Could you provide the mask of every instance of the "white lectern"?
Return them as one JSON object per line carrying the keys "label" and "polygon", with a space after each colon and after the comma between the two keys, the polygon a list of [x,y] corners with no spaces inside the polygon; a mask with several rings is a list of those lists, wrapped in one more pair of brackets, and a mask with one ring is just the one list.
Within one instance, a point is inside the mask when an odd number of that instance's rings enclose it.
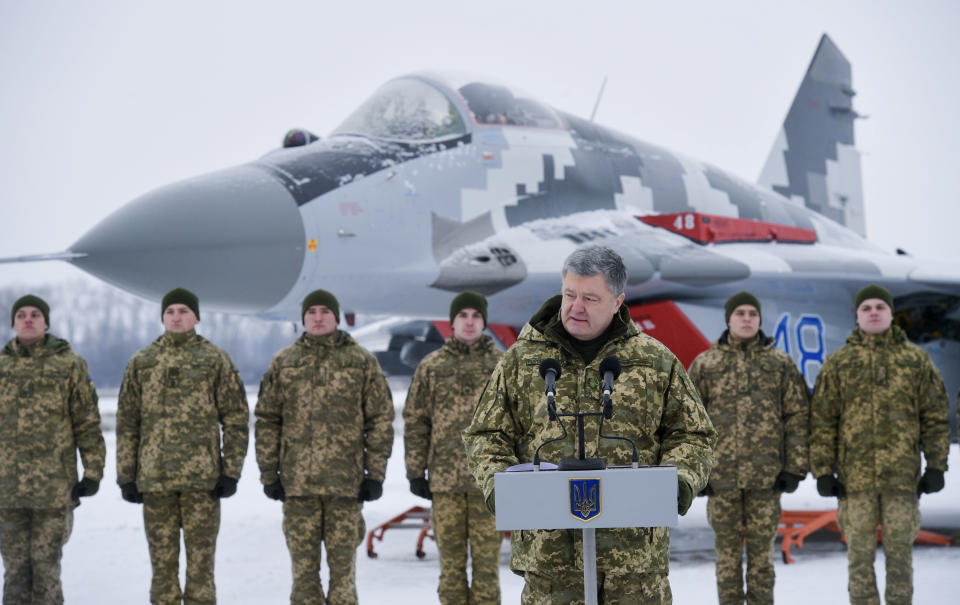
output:
{"label": "white lectern", "polygon": [[589,605],[597,603],[596,541],[595,532],[597,528],[658,527],[677,525],[677,468],[672,466],[609,467],[604,470],[582,470],[558,471],[554,465],[544,462],[537,472],[530,463],[517,465],[495,475],[496,526],[498,530],[561,529],[583,529],[583,562],[585,602]]}

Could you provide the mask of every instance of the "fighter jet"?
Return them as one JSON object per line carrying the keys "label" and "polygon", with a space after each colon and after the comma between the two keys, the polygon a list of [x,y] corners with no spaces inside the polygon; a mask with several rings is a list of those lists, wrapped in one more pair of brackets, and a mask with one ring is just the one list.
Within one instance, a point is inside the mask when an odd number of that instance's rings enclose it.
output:
{"label": "fighter jet", "polygon": [[445,317],[451,294],[467,288],[485,293],[505,345],[545,299],[559,291],[559,260],[584,242],[602,243],[619,251],[629,267],[628,302],[637,325],[669,346],[687,365],[723,328],[722,302],[737,290],[750,289],[764,302],[764,328],[796,360],[811,385],[827,353],[840,346],[854,324],[852,295],[866,283],[881,283],[896,296],[897,321],[936,361],[952,394],[960,387],[960,270],[954,265],[887,253],[866,240],[859,154],[854,145],[855,110],[850,64],[831,39],[823,35],[757,183],[746,181],[711,165],[558,110],[511,86],[461,74],[417,73],[389,80],[324,139],[305,131],[290,131],[282,147],[246,164],[161,187],[124,205],[62,253],[10,260],[63,259],[120,288],[153,300],[177,284],[196,290],[208,308],[294,321],[303,295],[318,286],[336,292],[345,311],[436,319]]}

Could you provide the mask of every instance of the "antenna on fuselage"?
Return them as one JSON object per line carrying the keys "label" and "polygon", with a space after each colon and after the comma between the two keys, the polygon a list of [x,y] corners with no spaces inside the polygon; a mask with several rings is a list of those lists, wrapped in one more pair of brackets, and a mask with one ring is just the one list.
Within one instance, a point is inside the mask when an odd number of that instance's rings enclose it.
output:
{"label": "antenna on fuselage", "polygon": [[594,105],[592,112],[590,116],[590,121],[593,122],[599,106],[607,81],[607,76],[605,76],[603,80]]}

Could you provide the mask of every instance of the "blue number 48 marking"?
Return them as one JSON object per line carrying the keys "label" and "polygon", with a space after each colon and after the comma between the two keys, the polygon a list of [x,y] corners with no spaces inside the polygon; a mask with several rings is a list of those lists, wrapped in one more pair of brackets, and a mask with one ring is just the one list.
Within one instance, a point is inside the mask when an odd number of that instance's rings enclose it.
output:
{"label": "blue number 48 marking", "polygon": [[795,343],[798,356],[793,354],[791,344],[791,335],[789,329],[790,313],[783,313],[778,321],[774,333],[775,345],[796,359],[799,355],[798,364],[802,374],[809,385],[811,385],[814,377],[813,372],[819,370],[823,363],[825,350],[823,337],[824,327],[822,319],[818,316],[805,314],[800,316],[794,327]]}

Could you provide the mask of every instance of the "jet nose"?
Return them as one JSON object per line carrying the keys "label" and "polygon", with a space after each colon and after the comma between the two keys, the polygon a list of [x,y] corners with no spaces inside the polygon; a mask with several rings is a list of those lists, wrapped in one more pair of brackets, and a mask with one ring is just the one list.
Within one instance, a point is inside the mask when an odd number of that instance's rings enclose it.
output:
{"label": "jet nose", "polygon": [[196,292],[204,307],[222,311],[252,313],[263,311],[278,303],[292,288],[301,271],[304,254],[305,229],[296,203],[284,185],[256,165],[244,165],[201,176],[160,188],[133,200],[106,218],[71,246],[70,251],[86,255],[70,261],[78,267],[112,284],[150,299],[159,299],[172,288],[182,286]]}

